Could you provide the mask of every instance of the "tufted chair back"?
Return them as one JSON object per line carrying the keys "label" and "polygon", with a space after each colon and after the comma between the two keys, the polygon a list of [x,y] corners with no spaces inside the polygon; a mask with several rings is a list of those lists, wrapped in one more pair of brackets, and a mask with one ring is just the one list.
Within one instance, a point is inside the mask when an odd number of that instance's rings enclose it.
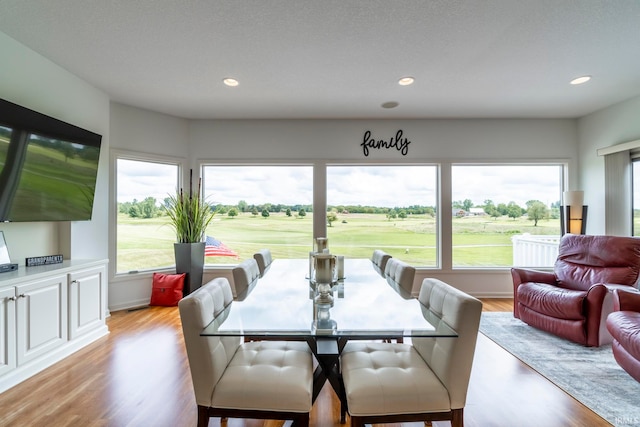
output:
{"label": "tufted chair back", "polygon": [[269,249],[262,249],[257,252],[253,256],[257,263],[259,269],[260,277],[264,276],[265,272],[267,271],[271,264],[273,260],[271,252]]}
{"label": "tufted chair back", "polygon": [[385,274],[387,281],[403,298],[408,299],[412,298],[413,285],[415,274],[415,268],[404,262],[396,258],[390,258],[387,262],[385,268]]}
{"label": "tufted chair back", "polygon": [[482,308],[482,303],[477,299],[437,279],[427,278],[423,280],[418,298],[422,305],[423,310],[435,314],[442,319],[440,324],[444,323],[455,330],[458,334],[458,338],[412,338],[413,345],[449,392],[451,404],[451,408],[463,408],[465,404]]}
{"label": "tufted chair back", "polygon": [[244,298],[260,277],[260,272],[256,258],[251,258],[245,260],[232,269],[235,293],[234,297]]}
{"label": "tufted chair back", "polygon": [[206,337],[200,336],[201,331],[229,305],[233,299],[230,284],[226,278],[216,278],[181,300],[178,304],[184,338],[197,405],[211,406],[213,390],[241,343],[241,337]]}
{"label": "tufted chair back", "polygon": [[391,257],[392,256],[381,250],[377,249],[373,251],[371,259],[372,262],[376,271],[384,277],[384,270],[385,272],[386,264]]}
{"label": "tufted chair back", "polygon": [[640,238],[635,237],[583,235],[565,234],[560,242],[558,257],[555,264],[554,270],[559,286],[570,289],[581,290],[587,290],[594,284],[598,283],[628,285],[637,288],[640,271]]}

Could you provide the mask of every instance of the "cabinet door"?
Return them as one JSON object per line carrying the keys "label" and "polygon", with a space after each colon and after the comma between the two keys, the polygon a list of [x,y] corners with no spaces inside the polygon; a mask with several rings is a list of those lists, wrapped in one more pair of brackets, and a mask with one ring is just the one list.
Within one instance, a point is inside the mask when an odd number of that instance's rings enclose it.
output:
{"label": "cabinet door", "polygon": [[106,291],[105,287],[106,267],[98,267],[69,274],[69,339],[71,340],[104,325],[105,319],[105,311],[106,303],[105,299]]}
{"label": "cabinet door", "polygon": [[15,323],[16,319],[15,314],[15,289],[12,285],[11,287],[0,289],[0,376],[16,367],[16,346]]}
{"label": "cabinet door", "polygon": [[31,282],[16,286],[17,340],[17,362],[19,366],[42,355],[63,344],[67,341],[67,275],[63,274],[36,281]]}

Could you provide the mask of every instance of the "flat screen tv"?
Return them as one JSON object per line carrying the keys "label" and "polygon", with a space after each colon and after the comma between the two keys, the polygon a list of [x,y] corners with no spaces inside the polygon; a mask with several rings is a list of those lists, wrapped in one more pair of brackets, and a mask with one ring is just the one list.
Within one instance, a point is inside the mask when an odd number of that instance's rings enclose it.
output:
{"label": "flat screen tv", "polygon": [[91,220],[102,136],[70,124],[7,101],[0,99],[0,222],[71,221]]}

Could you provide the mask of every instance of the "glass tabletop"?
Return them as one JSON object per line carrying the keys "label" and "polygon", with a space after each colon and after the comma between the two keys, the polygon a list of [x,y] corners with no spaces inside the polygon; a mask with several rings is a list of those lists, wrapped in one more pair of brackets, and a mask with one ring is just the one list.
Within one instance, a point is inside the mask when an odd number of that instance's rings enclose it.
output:
{"label": "glass tabletop", "polygon": [[349,339],[380,339],[398,337],[457,337],[457,333],[416,299],[391,285],[387,280],[374,270],[373,265],[369,259],[345,259],[344,278],[331,285],[332,302],[316,301],[317,286],[308,279],[308,259],[276,259],[269,269],[246,294],[239,295],[200,335],[210,336],[294,337],[305,338],[324,336],[343,337]]}

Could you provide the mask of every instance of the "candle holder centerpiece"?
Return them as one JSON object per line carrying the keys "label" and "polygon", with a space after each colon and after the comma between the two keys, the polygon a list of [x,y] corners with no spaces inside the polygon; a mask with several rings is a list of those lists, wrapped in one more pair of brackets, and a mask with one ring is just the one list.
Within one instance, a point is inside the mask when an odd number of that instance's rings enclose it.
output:
{"label": "candle holder centerpiece", "polygon": [[328,253],[317,253],[314,257],[314,273],[312,279],[316,287],[316,295],[315,299],[317,303],[325,303],[325,304],[333,302],[333,297],[331,293],[331,286],[336,277],[336,257]]}

